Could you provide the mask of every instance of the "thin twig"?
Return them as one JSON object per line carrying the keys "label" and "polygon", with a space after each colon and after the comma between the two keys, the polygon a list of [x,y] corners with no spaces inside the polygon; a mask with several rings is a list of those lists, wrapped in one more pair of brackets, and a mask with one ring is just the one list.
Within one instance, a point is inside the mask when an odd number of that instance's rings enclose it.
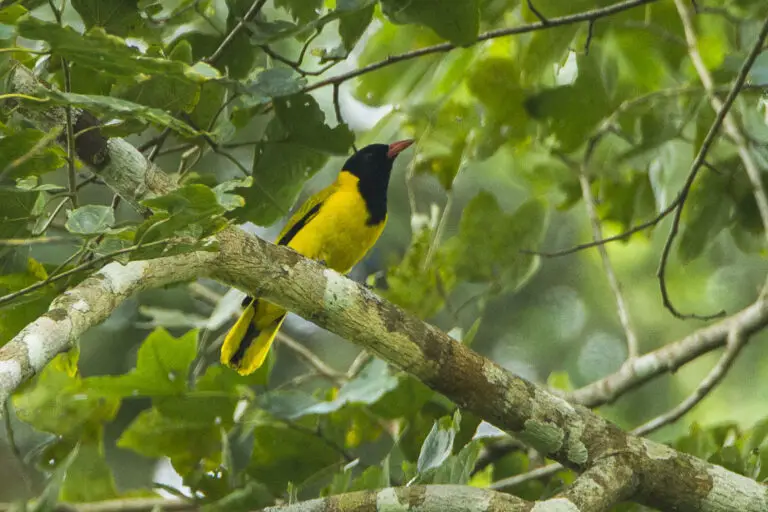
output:
{"label": "thin twig", "polygon": [[[66,125],[66,142],[68,178],[69,195],[74,209],[78,209],[78,193],[76,169],[75,141],[72,110],[72,106],[68,103],[65,107]],[[63,70],[65,93],[71,93],[71,76],[68,61],[62,57],[61,62]]]}
{"label": "thin twig", "polygon": [[532,1],[533,0],[527,0],[527,5],[529,9],[542,23],[546,24],[550,23],[548,19],[535,7]]}
{"label": "thin twig", "polygon": [[351,379],[357,376],[362,369],[373,357],[373,356],[363,349],[356,357],[348,369],[346,373],[346,378]]}
{"label": "thin twig", "polygon": [[169,243],[168,240],[159,240],[141,245],[136,245],[111,252],[100,256],[60,274],[50,276],[44,280],[11,293],[4,296],[0,297],[0,306],[10,302],[19,297],[34,291],[52,283],[87,269],[97,264],[110,258],[131,252],[140,248],[147,248]]}
{"label": "thin twig", "polygon": [[[615,298],[619,318],[625,334],[627,350],[627,359],[634,359],[638,354],[638,341],[631,324],[628,307],[624,299],[620,284],[616,276],[605,245],[600,244],[598,249],[606,276]],[[595,199],[592,193],[586,171],[587,162],[585,161],[579,168],[579,181],[587,213],[591,223],[594,241],[602,240],[602,226],[595,205]]]}
{"label": "thin twig", "polygon": [[[657,1],[658,0],[627,0],[608,7],[591,10],[571,15],[548,19],[546,23],[541,21],[516,27],[503,28],[489,31],[479,35],[474,44],[496,38],[527,33],[550,28],[583,22],[587,22],[610,16],[620,12]],[[386,59],[371,64],[367,66],[318,81],[303,88],[302,92],[309,92],[327,86],[343,82],[397,63],[421,57],[427,55],[447,52],[457,47],[449,42],[439,44],[391,56]]]}
{"label": "thin twig", "polygon": [[[723,127],[725,132],[732,140],[736,146],[741,160],[744,165],[747,175],[753,188],[753,192],[764,228],[764,234],[768,241],[768,198],[761,177],[761,172],[749,149],[749,145],[743,129],[735,120],[733,115],[728,113],[723,120]],[[725,106],[715,93],[715,83],[698,49],[698,41],[690,11],[681,0],[675,1],[682,22],[691,59],[710,100],[713,110],[720,112]],[[768,20],[767,18],[752,50],[756,58],[762,51],[762,45],[768,35]],[[748,73],[749,66],[745,69]]]}
{"label": "thin twig", "polygon": [[747,342],[748,338],[736,327],[729,333],[724,353],[710,372],[701,382],[697,388],[681,403],[669,411],[632,430],[632,434],[638,436],[644,436],[676,421],[700,403],[721,381],[731,367],[735,359]]}
{"label": "thin twig", "polygon": [[[759,54],[764,40],[768,34],[768,19],[766,19],[756,42],[741,67],[735,81],[721,107],[695,158],[688,176],[678,195],[679,204],[675,210],[670,231],[663,248],[657,273],[663,304],[675,317],[683,319],[692,318],[707,320],[724,315],[724,311],[709,315],[684,314],[677,310],[671,302],[666,283],[666,269],[672,246],[679,230],[680,221],[685,202],[692,185],[709,151],[713,145],[721,126],[740,91],[754,62]],[[683,0],[674,0],[679,5]]]}
{"label": "thin twig", "polygon": [[296,354],[307,363],[321,375],[335,382],[340,383],[346,380],[346,375],[332,368],[317,355],[302,344],[295,340],[291,337],[281,331],[278,331],[277,340]]}
{"label": "thin twig", "polygon": [[219,46],[205,61],[210,64],[215,64],[216,62],[238,34],[246,25],[250,21],[258,14],[266,2],[266,0],[255,0],[254,2],[243,17],[226,36]]}

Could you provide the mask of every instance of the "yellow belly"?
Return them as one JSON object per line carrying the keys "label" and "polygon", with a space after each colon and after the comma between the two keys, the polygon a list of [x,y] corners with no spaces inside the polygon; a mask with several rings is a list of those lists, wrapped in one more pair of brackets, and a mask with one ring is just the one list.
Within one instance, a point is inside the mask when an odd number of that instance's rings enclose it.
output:
{"label": "yellow belly", "polygon": [[287,246],[309,258],[325,262],[327,266],[341,273],[347,273],[361,260],[378,239],[386,224],[386,220],[372,226],[366,224],[368,214],[364,201],[360,195],[347,190],[340,190],[333,194],[324,202],[317,215],[302,229],[294,237]]}

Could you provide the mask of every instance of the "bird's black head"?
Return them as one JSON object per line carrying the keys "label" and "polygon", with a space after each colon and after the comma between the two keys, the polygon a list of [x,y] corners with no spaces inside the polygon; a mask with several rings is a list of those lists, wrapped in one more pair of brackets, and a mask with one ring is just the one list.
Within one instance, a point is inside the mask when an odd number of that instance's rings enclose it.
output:
{"label": "bird's black head", "polygon": [[412,144],[414,140],[404,140],[389,144],[371,144],[359,150],[345,162],[343,169],[357,177],[362,182],[366,182],[387,185],[394,161],[397,155]]}
{"label": "bird's black head", "polygon": [[377,224],[386,218],[387,189],[393,164],[397,155],[412,144],[414,140],[404,140],[388,144],[374,144],[364,147],[349,158],[342,169],[358,178],[357,187],[366,203],[369,215],[367,222],[371,225]]}

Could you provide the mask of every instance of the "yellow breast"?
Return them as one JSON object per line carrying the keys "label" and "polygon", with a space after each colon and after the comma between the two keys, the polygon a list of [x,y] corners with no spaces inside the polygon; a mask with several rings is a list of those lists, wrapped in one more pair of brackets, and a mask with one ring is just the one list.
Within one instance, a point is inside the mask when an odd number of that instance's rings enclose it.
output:
{"label": "yellow breast", "polygon": [[376,242],[385,227],[386,220],[374,225],[368,225],[368,211],[364,200],[359,193],[357,187],[357,178],[349,173],[341,172],[337,181],[335,190],[323,203],[316,216],[301,229],[288,244],[290,248],[309,258],[324,261],[327,266],[341,273],[348,273],[355,264],[359,262]]}

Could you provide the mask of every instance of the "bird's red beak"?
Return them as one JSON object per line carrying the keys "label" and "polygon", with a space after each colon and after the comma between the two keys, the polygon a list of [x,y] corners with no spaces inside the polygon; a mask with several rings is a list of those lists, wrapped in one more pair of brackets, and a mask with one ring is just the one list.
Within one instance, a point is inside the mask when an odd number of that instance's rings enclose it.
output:
{"label": "bird's red beak", "polygon": [[389,145],[389,149],[388,150],[387,155],[390,159],[394,159],[399,153],[406,149],[413,144],[414,140],[412,139],[407,139],[405,140],[398,141]]}

